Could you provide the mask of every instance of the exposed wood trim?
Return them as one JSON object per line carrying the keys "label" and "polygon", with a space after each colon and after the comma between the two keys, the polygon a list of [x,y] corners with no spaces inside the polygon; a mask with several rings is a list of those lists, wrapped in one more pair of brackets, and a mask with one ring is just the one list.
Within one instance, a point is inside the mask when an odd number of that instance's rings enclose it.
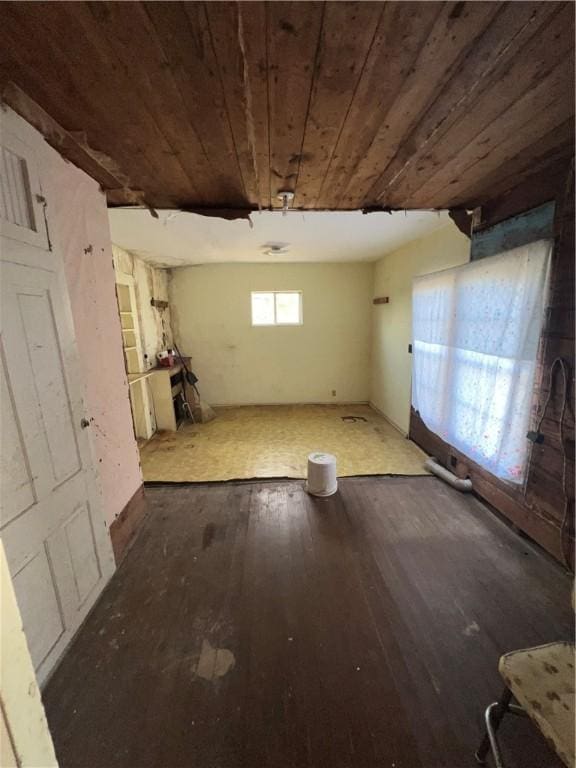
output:
{"label": "exposed wood trim", "polygon": [[132,545],[139,531],[141,525],[148,512],[144,486],[142,484],[136,491],[118,516],[110,526],[110,535],[116,563],[118,567]]}
{"label": "exposed wood trim", "polygon": [[1,97],[3,103],[10,107],[40,132],[49,144],[67,159],[86,172],[105,188],[123,188],[126,177],[118,172],[114,173],[111,167],[107,167],[101,161],[87,150],[87,144],[83,145],[73,133],[67,131],[61,126],[38,104],[13,82],[8,82],[3,89]]}
{"label": "exposed wood trim", "polygon": [[193,213],[209,217],[216,217],[228,220],[246,219],[250,219],[251,214],[257,212],[258,208],[229,208],[225,207],[219,208],[213,208],[193,206],[179,208],[182,212]]}
{"label": "exposed wood trim", "polygon": [[144,191],[131,189],[129,178],[119,168],[114,160],[88,144],[86,133],[82,131],[67,131],[54,120],[49,114],[14,83],[9,81],[2,90],[1,101],[16,112],[39,131],[50,145],[64,157],[96,180],[107,193],[107,198],[115,203],[141,205],[151,210],[146,202]]}
{"label": "exposed wood trim", "polygon": [[[130,178],[132,189],[151,190],[163,173],[175,179],[179,174],[164,138],[142,99],[134,88],[131,74],[115,60],[109,42],[94,23],[93,13],[96,6],[100,14],[106,14],[108,6],[104,3],[91,4],[76,2],[35,5],[28,16],[27,9],[17,4],[11,6],[12,22],[10,30],[0,34],[2,44],[7,46],[23,71],[22,82],[19,76],[11,78],[36,100],[64,127],[87,131],[91,144],[114,159]],[[154,195],[154,204],[169,204],[173,198],[161,192]],[[104,109],[97,107],[106,104]]]}

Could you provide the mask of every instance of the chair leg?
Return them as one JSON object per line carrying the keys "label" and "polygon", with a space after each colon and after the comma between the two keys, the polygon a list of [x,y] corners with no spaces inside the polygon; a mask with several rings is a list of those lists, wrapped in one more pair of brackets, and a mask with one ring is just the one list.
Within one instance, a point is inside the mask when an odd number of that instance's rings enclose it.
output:
{"label": "chair leg", "polygon": [[505,688],[498,702],[489,705],[485,712],[485,722],[486,730],[482,742],[475,755],[477,762],[483,766],[486,762],[486,758],[489,750],[491,749],[494,759],[496,768],[505,768],[502,758],[496,734],[502,720],[509,709],[512,693],[508,688]]}

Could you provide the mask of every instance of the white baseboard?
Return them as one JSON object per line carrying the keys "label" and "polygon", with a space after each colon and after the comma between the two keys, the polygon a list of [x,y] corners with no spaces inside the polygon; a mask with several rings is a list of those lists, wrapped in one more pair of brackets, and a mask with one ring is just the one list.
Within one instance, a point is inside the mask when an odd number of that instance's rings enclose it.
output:
{"label": "white baseboard", "polygon": [[257,402],[227,403],[223,404],[217,403],[209,403],[214,408],[230,408],[253,407],[263,407],[284,406],[288,407],[297,406],[315,405],[328,406],[356,406],[361,405],[370,407],[370,403],[366,400],[360,401],[307,401],[285,402]]}

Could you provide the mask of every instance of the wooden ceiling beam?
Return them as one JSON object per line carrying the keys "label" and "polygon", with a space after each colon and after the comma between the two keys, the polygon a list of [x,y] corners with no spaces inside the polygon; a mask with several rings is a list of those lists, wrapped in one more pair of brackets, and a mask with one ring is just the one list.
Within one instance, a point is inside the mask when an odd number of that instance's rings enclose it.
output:
{"label": "wooden ceiling beam", "polygon": [[144,192],[133,188],[130,180],[113,159],[89,145],[85,132],[68,132],[16,85],[10,82],[2,90],[0,101],[11,108],[39,131],[50,145],[64,157],[97,181],[106,193],[109,200],[118,204],[137,204],[152,210]]}
{"label": "wooden ceiling beam", "polygon": [[45,110],[26,94],[15,84],[9,81],[2,90],[1,97],[2,103],[10,107],[40,132],[51,146],[75,165],[83,169],[103,187],[108,189],[123,187],[128,178],[116,168],[112,170],[112,162],[109,158],[105,165],[102,161],[102,156],[98,161],[87,148],[85,134],[82,142],[78,141],[78,137],[62,128]]}

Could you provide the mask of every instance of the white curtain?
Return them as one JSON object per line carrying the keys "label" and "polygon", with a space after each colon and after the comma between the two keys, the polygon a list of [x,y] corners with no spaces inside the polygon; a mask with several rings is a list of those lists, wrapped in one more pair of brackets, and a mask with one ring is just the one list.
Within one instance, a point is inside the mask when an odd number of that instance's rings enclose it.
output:
{"label": "white curtain", "polygon": [[552,241],[541,240],[461,267],[415,278],[413,289],[413,370],[412,403],[427,427],[470,458],[497,476],[515,483],[523,482],[527,451],[526,434],[529,428],[536,359],[543,318]]}

